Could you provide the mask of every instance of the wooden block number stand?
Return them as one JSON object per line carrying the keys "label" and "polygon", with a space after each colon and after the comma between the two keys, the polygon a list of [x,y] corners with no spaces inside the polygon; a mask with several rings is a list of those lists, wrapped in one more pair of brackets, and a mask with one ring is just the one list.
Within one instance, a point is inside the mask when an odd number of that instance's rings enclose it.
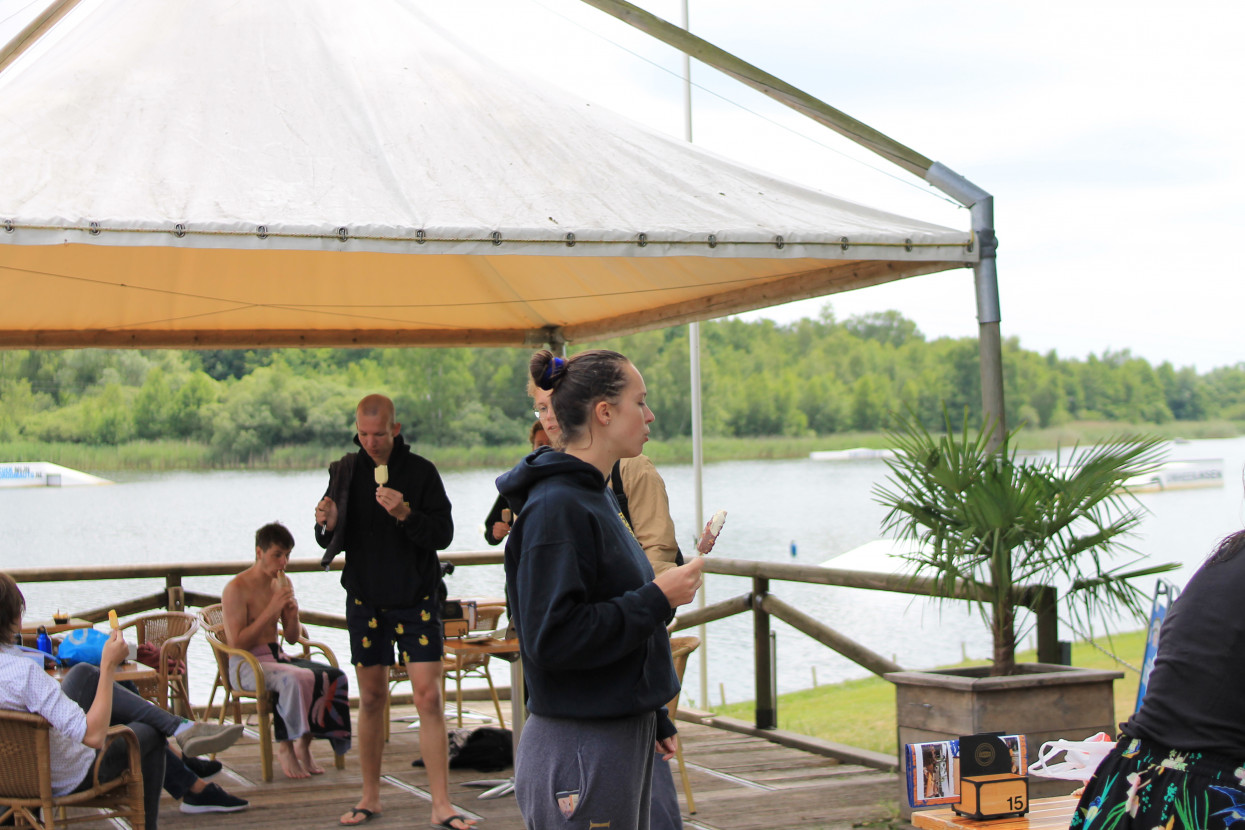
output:
{"label": "wooden block number stand", "polygon": [[1029,810],[1028,781],[1027,776],[1011,773],[1012,761],[1008,748],[998,735],[978,734],[960,737],[960,802],[951,807],[957,814],[977,820],[1024,816]]}
{"label": "wooden block number stand", "polygon": [[1007,773],[981,776],[965,776],[960,779],[960,802],[951,806],[957,814],[977,820],[1023,816],[1029,809],[1028,777]]}

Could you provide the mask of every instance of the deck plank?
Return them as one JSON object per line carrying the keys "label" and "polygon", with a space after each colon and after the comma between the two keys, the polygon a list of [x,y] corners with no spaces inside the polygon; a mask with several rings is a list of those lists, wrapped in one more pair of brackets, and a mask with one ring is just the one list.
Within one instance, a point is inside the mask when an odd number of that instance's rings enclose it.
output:
{"label": "deck plank", "polygon": [[[788,830],[858,830],[863,827],[911,830],[898,816],[895,775],[837,761],[756,738],[683,721],[679,725],[698,812],[689,816],[676,769],[675,775],[687,830],[756,830],[782,827]],[[326,744],[317,743],[317,759],[327,772],[308,780],[292,781],[279,776],[268,785],[261,782],[258,741],[249,734],[219,758],[227,767],[215,780],[228,791],[252,802],[245,814],[183,814],[166,794],[162,803],[160,823],[164,830],[236,830],[241,826],[258,830],[285,830],[290,827],[335,827],[339,816],[353,806],[361,789],[356,751],[347,754],[345,770],[335,770]],[[382,763],[384,818],[370,827],[425,827],[430,811],[425,770],[410,765],[419,754],[417,731],[395,721]],[[480,830],[524,830],[513,795],[485,802],[477,798],[482,789],[465,786],[467,781],[508,777],[512,772],[483,773],[472,770],[450,770],[451,799],[463,814],[480,819]],[[394,717],[413,714],[411,707],[394,707]],[[101,821],[81,825],[101,830],[114,826]]]}

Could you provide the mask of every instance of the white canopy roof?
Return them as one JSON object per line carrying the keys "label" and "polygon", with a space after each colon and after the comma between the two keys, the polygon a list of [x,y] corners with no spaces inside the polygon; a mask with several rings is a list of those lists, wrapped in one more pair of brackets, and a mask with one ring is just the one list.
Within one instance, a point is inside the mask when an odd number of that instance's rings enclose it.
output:
{"label": "white canopy roof", "polygon": [[558,330],[568,341],[594,338],[751,309],[974,263],[970,234],[848,203],[744,167],[493,66],[404,0],[276,0],[168,2],[157,0],[84,0],[0,75],[0,347],[338,345],[533,345]]}

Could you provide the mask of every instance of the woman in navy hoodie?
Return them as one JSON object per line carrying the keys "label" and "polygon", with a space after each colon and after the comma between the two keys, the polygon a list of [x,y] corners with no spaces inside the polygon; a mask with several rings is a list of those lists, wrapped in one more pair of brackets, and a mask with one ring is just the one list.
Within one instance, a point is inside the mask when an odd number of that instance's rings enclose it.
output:
{"label": "woman in navy hoodie", "polygon": [[623,355],[611,351],[589,350],[564,361],[543,350],[533,356],[529,369],[537,387],[552,391],[551,402],[562,433],[558,450],[542,446],[497,480],[498,489],[517,514],[505,551],[507,590],[520,642],[530,713],[516,757],[516,793],[526,826],[534,830],[555,827],[648,828],[653,745],[671,756],[676,746],[675,729],[664,708],[679,690],[664,626],[679,605],[690,602],[701,582],[702,561],[697,559],[657,576],[624,520],[605,480],[617,459],[640,455],[653,419],[641,374]]}

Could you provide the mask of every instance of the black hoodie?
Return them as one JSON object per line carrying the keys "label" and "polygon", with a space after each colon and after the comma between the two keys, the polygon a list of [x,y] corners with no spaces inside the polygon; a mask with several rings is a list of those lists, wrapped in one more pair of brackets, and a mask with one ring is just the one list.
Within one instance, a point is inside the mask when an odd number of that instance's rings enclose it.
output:
{"label": "black hoodie", "polygon": [[498,489],[517,515],[505,549],[505,566],[512,618],[518,631],[531,712],[550,718],[616,718],[658,711],[658,739],[676,734],[664,708],[679,690],[665,627],[673,612],[662,591],[653,582],[653,569],[621,516],[616,500],[598,469],[568,454],[542,446],[497,480]]}
{"label": "black hoodie", "polygon": [[430,461],[412,452],[401,436],[397,435],[388,461],[389,479],[386,486],[399,491],[412,510],[405,522],[398,522],[376,502],[375,463],[363,449],[330,465],[330,481],[325,494],[334,499],[339,511],[334,531],[326,535],[317,524],[315,531],[316,542],[327,550],[321,561],[326,568],[337,553],[345,550],[347,558],[340,582],[349,594],[381,608],[405,608],[415,606],[439,589],[441,580],[437,551],[449,546],[453,538],[451,507],[438,471]]}

